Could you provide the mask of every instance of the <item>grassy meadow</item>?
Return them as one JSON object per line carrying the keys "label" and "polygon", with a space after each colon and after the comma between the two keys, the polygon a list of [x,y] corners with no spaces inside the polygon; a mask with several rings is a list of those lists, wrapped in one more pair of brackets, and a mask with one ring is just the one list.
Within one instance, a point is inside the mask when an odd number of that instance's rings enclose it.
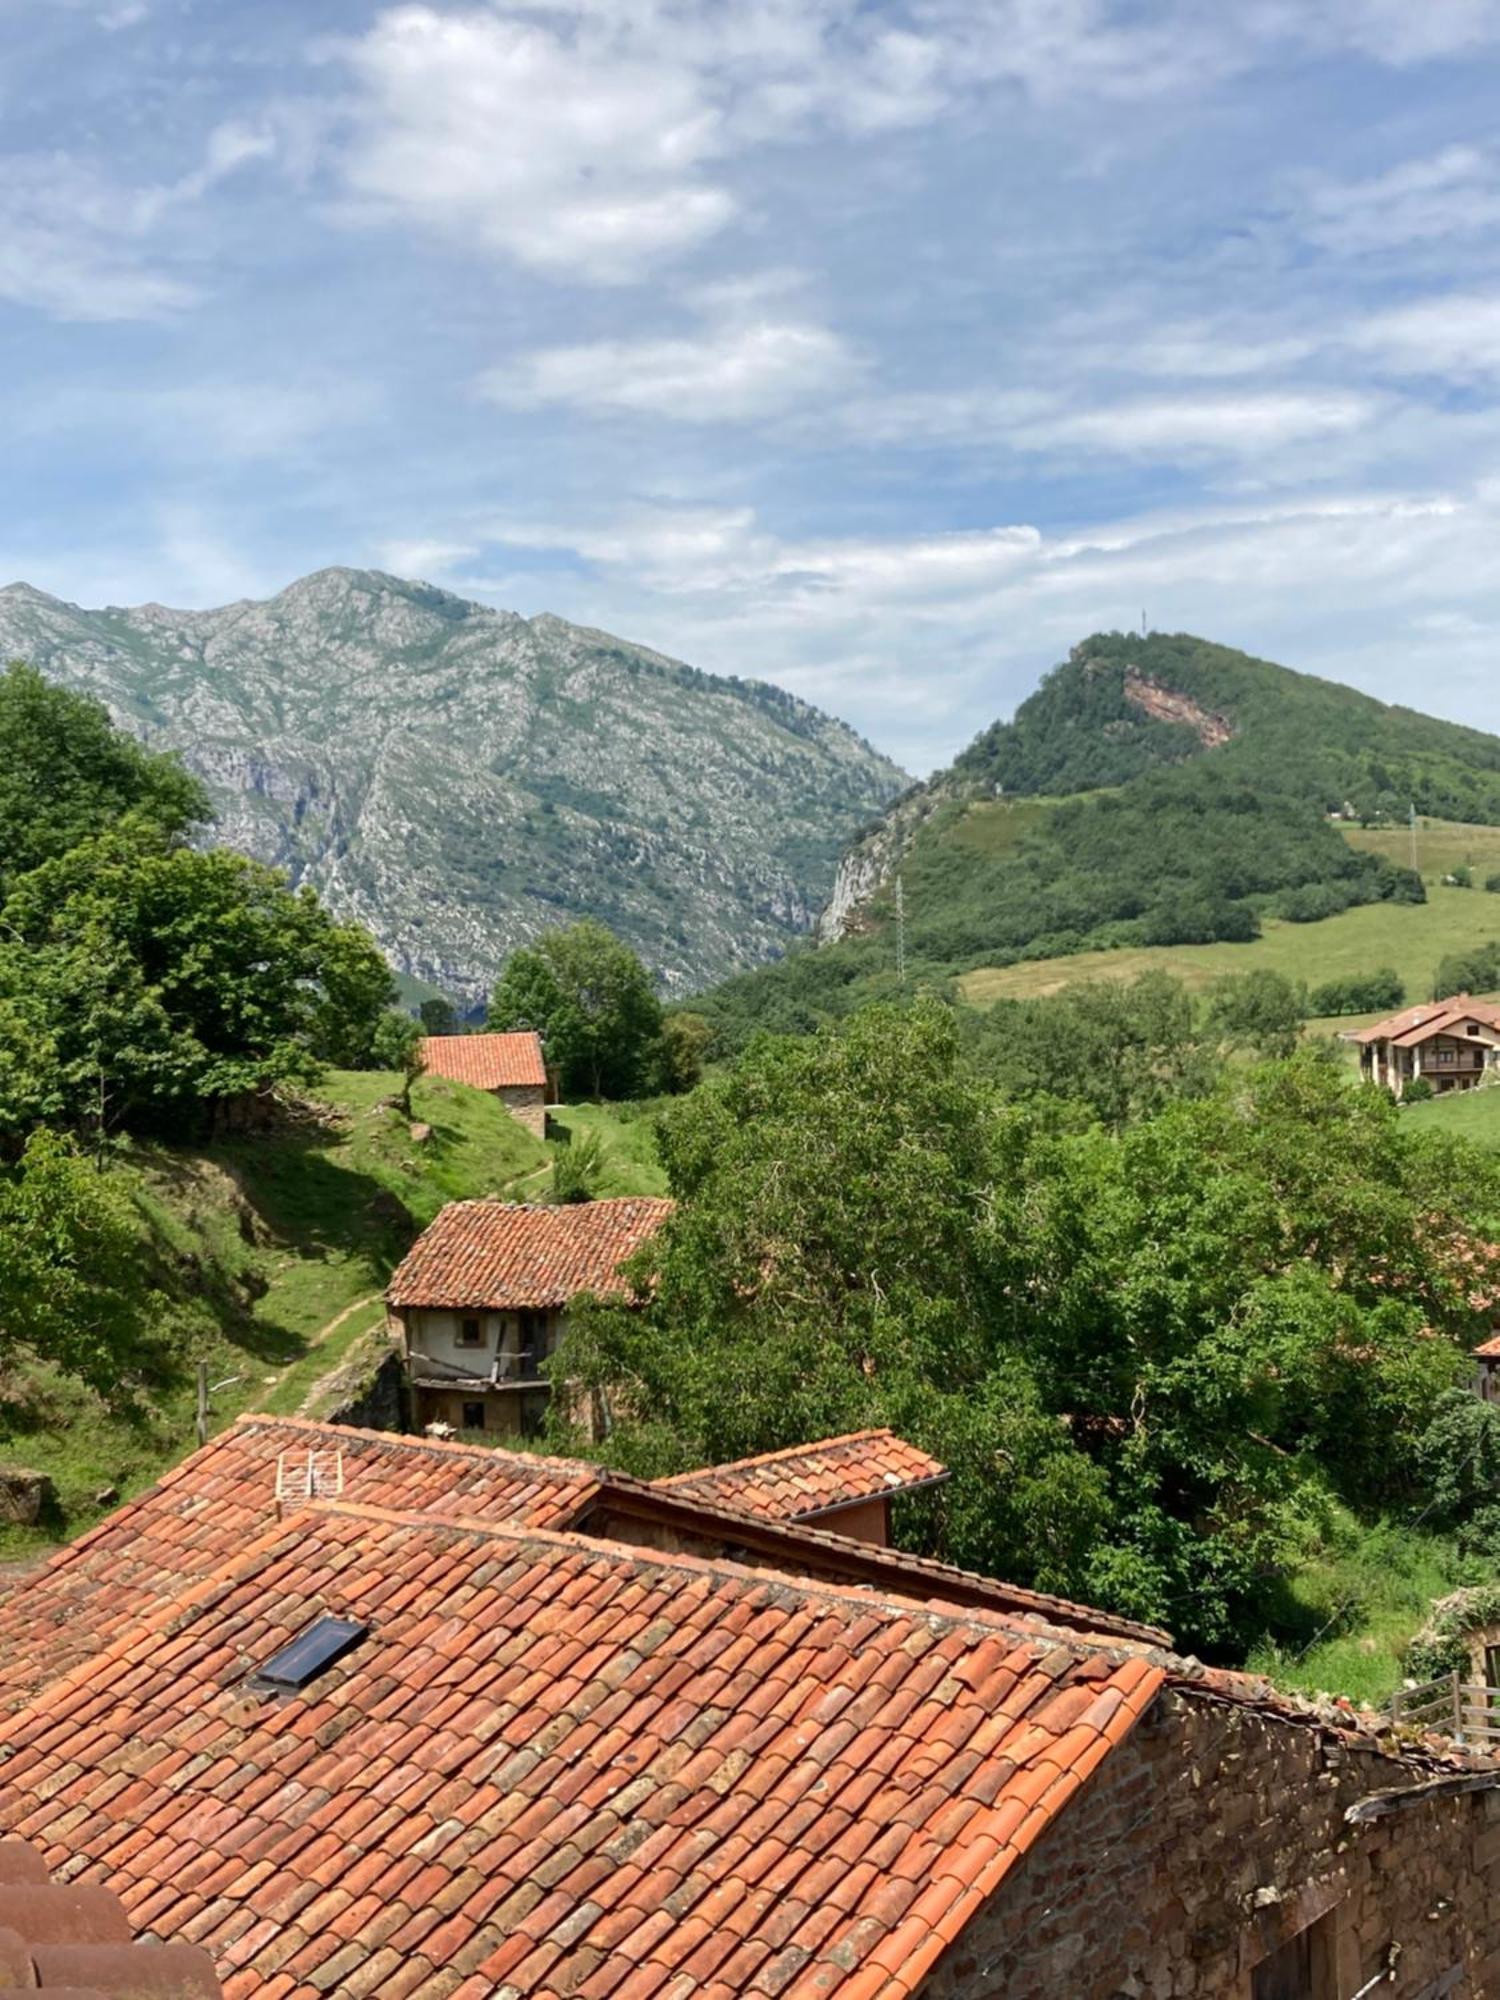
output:
{"label": "grassy meadow", "polygon": [[[1428,997],[1439,959],[1500,935],[1500,898],[1478,886],[1466,890],[1443,886],[1441,877],[1462,863],[1472,867],[1477,884],[1500,869],[1500,828],[1429,820],[1419,824],[1419,858],[1429,900],[1423,905],[1376,904],[1361,906],[1309,925],[1267,919],[1262,936],[1254,942],[1130,948],[975,969],[958,981],[965,1000],[982,1007],[1000,999],[1045,997],[1081,980],[1134,977],[1149,970],[1164,970],[1197,991],[1221,976],[1265,968],[1313,985],[1390,966],[1399,973],[1412,1000]],[[1349,829],[1350,843],[1407,863],[1411,836],[1405,829]]]}

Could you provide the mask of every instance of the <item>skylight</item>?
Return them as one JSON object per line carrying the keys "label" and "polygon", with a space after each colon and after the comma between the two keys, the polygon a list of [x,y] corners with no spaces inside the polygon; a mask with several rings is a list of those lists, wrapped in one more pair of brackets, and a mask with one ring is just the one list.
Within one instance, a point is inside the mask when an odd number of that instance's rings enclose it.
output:
{"label": "skylight", "polygon": [[367,1633],[369,1627],[356,1621],[327,1616],[317,1620],[305,1631],[274,1654],[252,1675],[252,1684],[272,1692],[294,1692],[306,1686],[357,1644]]}

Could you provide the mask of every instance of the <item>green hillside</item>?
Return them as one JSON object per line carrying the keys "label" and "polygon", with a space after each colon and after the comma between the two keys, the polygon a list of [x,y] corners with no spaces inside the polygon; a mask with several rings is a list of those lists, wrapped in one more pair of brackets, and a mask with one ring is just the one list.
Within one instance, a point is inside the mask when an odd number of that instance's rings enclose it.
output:
{"label": "green hillside", "polygon": [[490,1095],[446,1080],[418,1078],[409,1122],[395,1102],[401,1079],[381,1072],[331,1072],[297,1116],[276,1132],[195,1149],[128,1143],[114,1154],[107,1173],[139,1221],[138,1285],[153,1299],[155,1332],[135,1403],[110,1407],[69,1375],[30,1363],[0,1385],[0,1460],[48,1473],[57,1489],[57,1512],[37,1530],[0,1530],[0,1555],[11,1558],[78,1532],[114,1502],[95,1498],[111,1489],[123,1496],[154,1479],[193,1445],[197,1363],[208,1363],[215,1429],[244,1409],[297,1413],[332,1369],[384,1322],[380,1294],[392,1265],[446,1200],[486,1196],[544,1199],[555,1154],[570,1128],[598,1133],[607,1162],[599,1193],[651,1193],[663,1186],[648,1125],[598,1105],[567,1109],[559,1140],[536,1141]]}
{"label": "green hillside", "polygon": [[[1480,908],[1423,912],[1425,884],[1465,860],[1480,880],[1500,867],[1500,740],[1186,635],[1095,635],[1048,675],[1011,722],[993,725],[947,769],[901,801],[849,851],[834,900],[843,934],[836,942],[735,980],[694,1003],[714,1022],[721,1050],[736,1047],[754,1024],[797,1027],[895,990],[898,952],[894,883],[901,880],[907,989],[959,979],[971,999],[1055,989],[1062,959],[1080,976],[1163,964],[1197,982],[1260,962],[1315,980],[1396,963],[1422,991],[1440,955],[1471,942],[1462,920],[1484,921]],[[1412,806],[1431,821],[1413,871],[1406,822]]]}

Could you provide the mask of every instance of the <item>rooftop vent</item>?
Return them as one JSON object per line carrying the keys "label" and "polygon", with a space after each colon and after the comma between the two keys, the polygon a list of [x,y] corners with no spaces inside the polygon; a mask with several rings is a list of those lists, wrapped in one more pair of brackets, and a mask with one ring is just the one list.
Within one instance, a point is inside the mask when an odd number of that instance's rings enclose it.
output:
{"label": "rooftop vent", "polygon": [[369,1629],[364,1623],[325,1615],[272,1656],[251,1677],[251,1686],[270,1692],[295,1692],[306,1686],[363,1639]]}

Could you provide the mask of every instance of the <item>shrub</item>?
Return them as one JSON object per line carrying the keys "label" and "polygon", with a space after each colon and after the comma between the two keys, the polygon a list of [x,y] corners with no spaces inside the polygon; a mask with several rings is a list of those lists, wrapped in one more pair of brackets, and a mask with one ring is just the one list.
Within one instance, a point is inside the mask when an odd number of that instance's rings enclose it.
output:
{"label": "shrub", "polygon": [[1331,981],[1312,989],[1308,997],[1309,1010],[1315,1016],[1340,1016],[1400,1008],[1406,999],[1404,984],[1394,969],[1384,968],[1370,974]]}
{"label": "shrub", "polygon": [[1433,1087],[1427,1078],[1419,1076],[1407,1081],[1402,1094],[1402,1103],[1409,1104],[1430,1100],[1434,1095]]}
{"label": "shrub", "polygon": [[1500,893],[1500,873],[1494,873],[1486,877],[1484,884],[1485,890],[1492,893]]}
{"label": "shrub", "polygon": [[1473,887],[1473,870],[1466,864],[1459,864],[1444,877],[1445,885],[1466,889]]}

